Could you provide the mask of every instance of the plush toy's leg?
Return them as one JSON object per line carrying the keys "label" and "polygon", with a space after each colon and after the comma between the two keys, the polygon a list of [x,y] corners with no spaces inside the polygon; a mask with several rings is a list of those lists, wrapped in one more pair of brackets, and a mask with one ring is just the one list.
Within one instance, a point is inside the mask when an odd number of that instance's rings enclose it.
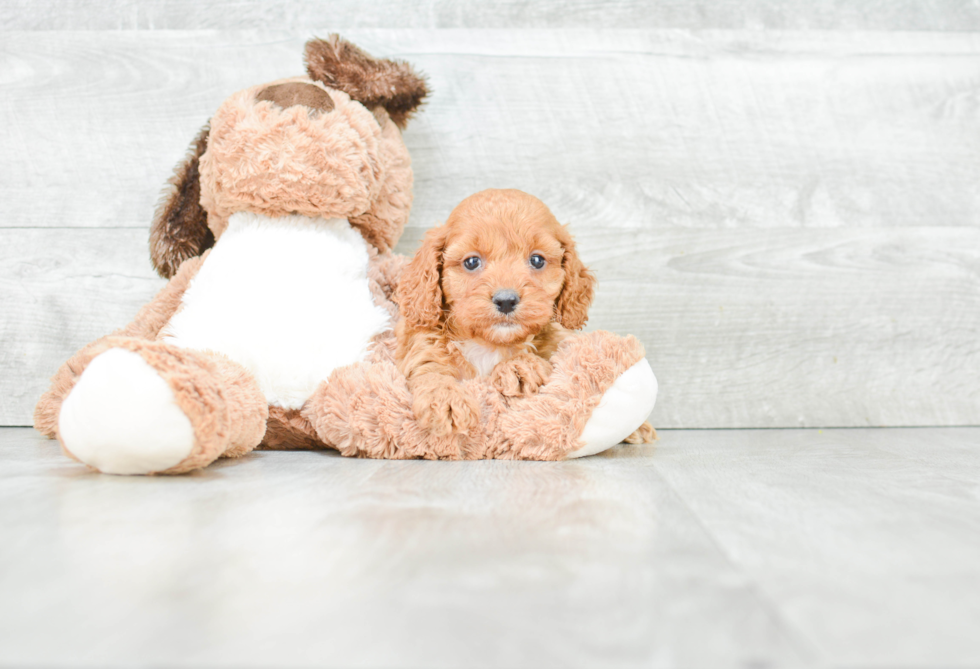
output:
{"label": "plush toy's leg", "polygon": [[440,440],[417,425],[412,408],[413,399],[405,379],[392,362],[394,348],[376,347],[373,360],[337,369],[306,404],[302,412],[322,441],[349,456],[380,458],[499,459],[558,460],[596,453],[614,446],[633,433],[653,435],[641,429],[656,400],[657,383],[640,343],[633,337],[621,337],[602,331],[576,336],[563,342],[551,360],[554,369],[547,384],[528,397],[509,397],[499,393],[487,376],[462,382],[481,403],[481,429]]}
{"label": "plush toy's leg", "polygon": [[253,378],[243,367],[222,356],[177,348],[162,342],[111,336],[75,357],[76,371],[73,385],[59,408],[56,434],[67,454],[104,473],[124,474],[180,473],[203,467],[221,456],[239,456],[252,450],[262,440],[268,415],[267,401]]}
{"label": "plush toy's leg", "polygon": [[648,361],[644,358],[625,371],[603,395],[584,428],[580,438],[584,445],[578,449],[567,454],[566,458],[576,458],[596,454],[618,444],[641,428],[654,407],[658,388],[657,381]]}

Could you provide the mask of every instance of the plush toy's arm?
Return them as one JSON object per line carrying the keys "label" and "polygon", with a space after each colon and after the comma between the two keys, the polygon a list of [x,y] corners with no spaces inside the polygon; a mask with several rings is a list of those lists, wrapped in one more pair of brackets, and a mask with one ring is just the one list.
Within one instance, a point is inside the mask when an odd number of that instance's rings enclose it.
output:
{"label": "plush toy's arm", "polygon": [[157,339],[160,332],[176,311],[191,279],[195,276],[207,254],[189,259],[182,263],[177,273],[153,299],[141,309],[130,324],[85,346],[63,364],[52,378],[50,389],[43,394],[35,408],[34,417],[34,427],[50,438],[55,437],[61,403],[70,391],[84,368],[83,360],[87,360],[85,353],[93,347],[100,345],[108,337],[128,337],[149,340]]}
{"label": "plush toy's arm", "polygon": [[123,328],[113,333],[114,336],[125,336],[152,339],[158,338],[160,332],[176,312],[191,280],[192,280],[211,251],[206,251],[203,255],[186,260],[180,266],[175,276],[157,294],[150,302],[140,309],[133,321]]}
{"label": "plush toy's arm", "polygon": [[348,456],[382,458],[558,460],[597,453],[615,445],[639,428],[652,409],[656,398],[656,380],[639,342],[633,337],[621,337],[601,331],[567,337],[551,359],[553,370],[549,382],[530,397],[504,397],[493,387],[489,378],[483,377],[459,383],[480,403],[481,425],[465,434],[435,435],[415,421],[414,397],[403,374],[394,366],[392,342],[375,348],[372,360],[337,369],[303,408],[303,416],[313,425],[320,439]]}

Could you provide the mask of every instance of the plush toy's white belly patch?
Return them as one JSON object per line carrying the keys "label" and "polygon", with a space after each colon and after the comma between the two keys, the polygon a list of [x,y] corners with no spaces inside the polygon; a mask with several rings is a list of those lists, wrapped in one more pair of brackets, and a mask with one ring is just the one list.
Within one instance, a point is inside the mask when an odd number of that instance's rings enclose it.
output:
{"label": "plush toy's white belly patch", "polygon": [[298,409],[334,369],[363,359],[372,336],[390,327],[388,312],[374,304],[367,282],[368,249],[360,234],[345,220],[292,216],[273,218],[241,212],[230,217],[228,226],[182,297],[182,305],[164,331],[164,340],[181,347],[217,351],[243,365],[253,373],[270,404]]}

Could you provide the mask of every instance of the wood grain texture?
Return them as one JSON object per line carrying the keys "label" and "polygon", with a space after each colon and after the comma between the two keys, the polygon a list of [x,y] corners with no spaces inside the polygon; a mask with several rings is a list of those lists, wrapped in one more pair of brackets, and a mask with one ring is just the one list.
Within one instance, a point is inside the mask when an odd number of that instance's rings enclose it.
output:
{"label": "wood grain texture", "polygon": [[777,431],[665,432],[652,458],[656,470],[684,500],[733,566],[751,577],[761,594],[812,652],[815,666],[858,667],[972,666],[980,663],[980,645],[976,631],[980,625],[980,508],[976,501],[980,475],[980,429]]}
{"label": "wood grain texture", "polygon": [[[973,228],[818,230],[595,230],[572,223],[584,257],[600,278],[589,327],[636,334],[644,344],[661,385],[660,400],[651,418],[657,427],[783,427],[960,424],[980,423],[980,273],[980,230]],[[0,382],[0,423],[30,425],[32,407],[57,367],[80,346],[126,323],[162,284],[148,265],[144,231],[123,229],[0,230],[0,313],[0,349],[5,373]],[[397,250],[412,253],[422,232],[412,229]]]}
{"label": "wood grain texture", "polygon": [[[514,186],[539,195],[564,219],[585,220],[596,227],[647,228],[678,226],[701,228],[980,225],[980,139],[975,85],[980,78],[980,35],[675,33],[663,31],[604,31],[356,30],[348,35],[375,53],[407,58],[430,76],[433,97],[405,135],[416,169],[416,205],[409,225],[429,228],[466,195],[489,186]],[[7,33],[0,49],[0,135],[9,159],[0,163],[0,226],[146,226],[160,187],[199,128],[227,95],[249,84],[299,73],[303,34],[263,32],[35,33]]]}
{"label": "wood grain texture", "polygon": [[857,667],[972,667],[980,663],[980,507],[976,502],[980,429],[662,431],[652,446],[623,446],[595,457],[560,463],[367,461],[309,452],[259,452],[183,477],[115,477],[89,472],[30,429],[0,428],[0,666],[78,667]]}
{"label": "wood grain texture", "polygon": [[[518,187],[542,197],[573,230],[602,281],[591,325],[641,336],[664,388],[653,419],[658,426],[734,427],[980,424],[978,265],[980,246],[980,136],[977,132],[980,34],[677,32],[657,30],[355,30],[347,35],[376,54],[407,58],[429,74],[434,96],[405,134],[416,173],[416,204],[400,250],[412,253],[423,230],[442,220],[459,200],[482,187]],[[0,47],[0,223],[3,237],[0,423],[25,425],[49,375],[78,347],[126,322],[160,285],[146,261],[146,227],[159,189],[201,125],[232,90],[300,72],[300,48],[308,33],[263,31],[33,32],[4,32]]]}
{"label": "wood grain texture", "polygon": [[323,25],[335,29],[368,28],[599,28],[740,29],[959,31],[980,30],[980,7],[974,2],[959,0],[891,0],[884,2],[869,0],[599,0],[431,0],[400,2],[392,0],[361,0],[357,2],[312,3],[301,0],[217,0],[205,3],[190,0],[101,0],[97,3],[80,0],[0,0],[0,29],[37,30],[160,30],[270,28],[294,30]]}

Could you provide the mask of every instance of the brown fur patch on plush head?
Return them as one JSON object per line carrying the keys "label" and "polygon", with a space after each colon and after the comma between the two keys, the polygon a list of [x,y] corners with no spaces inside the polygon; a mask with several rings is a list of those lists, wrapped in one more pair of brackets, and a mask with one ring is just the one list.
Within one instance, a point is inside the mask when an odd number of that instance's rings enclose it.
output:
{"label": "brown fur patch on plush head", "polygon": [[407,62],[375,58],[334,34],[325,39],[312,39],[306,43],[305,58],[308,73],[311,78],[346,93],[369,108],[383,107],[398,126],[403,129],[411,115],[419,106],[428,93],[424,78],[417,74]]}
{"label": "brown fur patch on plush head", "polygon": [[160,275],[168,279],[174,276],[183,261],[199,255],[214,244],[215,238],[208,226],[207,214],[201,203],[201,193],[199,177],[200,158],[207,148],[210,125],[206,124],[193,141],[184,160],[175,167],[174,174],[169,180],[155,211],[150,232],[150,253],[153,266]]}
{"label": "brown fur patch on plush head", "polygon": [[311,84],[300,82],[289,82],[281,84],[270,85],[260,91],[256,97],[257,101],[269,101],[284,109],[297,105],[307,107],[314,113],[328,112],[334,109],[335,105],[327,92],[321,88]]}

